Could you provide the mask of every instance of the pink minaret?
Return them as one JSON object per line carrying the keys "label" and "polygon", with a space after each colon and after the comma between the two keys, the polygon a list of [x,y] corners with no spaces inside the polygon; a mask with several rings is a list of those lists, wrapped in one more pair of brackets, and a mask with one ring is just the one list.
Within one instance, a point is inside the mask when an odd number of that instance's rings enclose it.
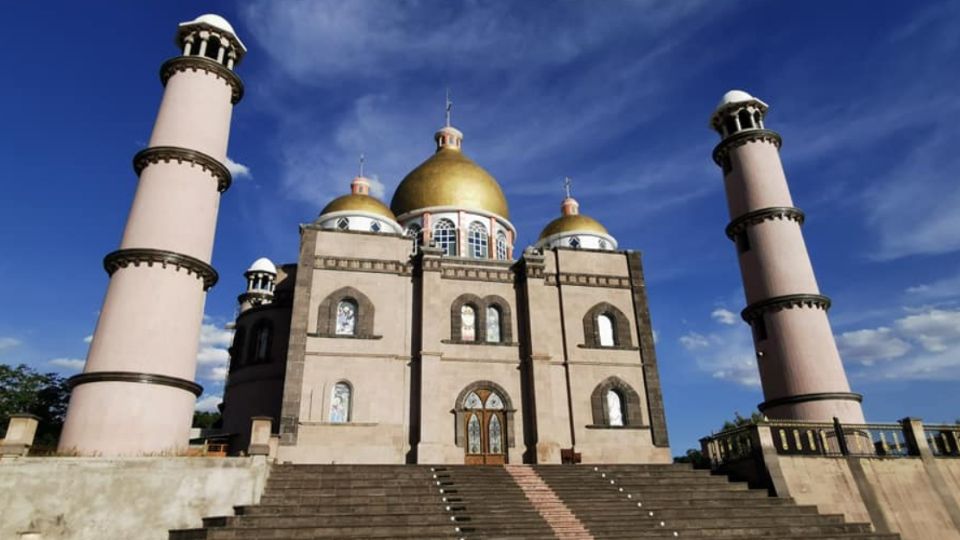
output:
{"label": "pink minaret", "polygon": [[714,161],[722,167],[731,221],[725,233],[736,244],[747,304],[742,313],[743,319],[751,325],[765,401],[757,407],[770,418],[829,422],[834,416],[848,423],[863,423],[862,396],[851,392],[827,316],[830,300],[820,293],[801,231],[804,215],[793,203],[779,156],[780,135],[764,127],[764,118],[768,105],[744,92],[733,90],[726,93],[711,118],[711,125],[723,138],[713,152]]}
{"label": "pink minaret", "polygon": [[119,250],[106,255],[103,265],[111,278],[83,373],[70,379],[72,392],[59,450],[106,456],[175,453],[187,446],[195,400],[203,389],[193,381],[206,291],[217,282],[217,274],[210,264],[220,197],[232,181],[225,164],[232,109],[242,96],[243,86],[233,69],[247,51],[229,23],[218,15],[206,15],[179,25],[176,42],[183,53],[163,64],[159,74],[166,87],[148,147],[134,156],[133,165],[140,179]]}

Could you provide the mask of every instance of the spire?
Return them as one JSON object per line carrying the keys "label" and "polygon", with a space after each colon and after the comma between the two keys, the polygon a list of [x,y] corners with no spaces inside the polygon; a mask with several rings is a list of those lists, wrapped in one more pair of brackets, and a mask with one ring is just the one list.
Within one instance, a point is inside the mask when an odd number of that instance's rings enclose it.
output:
{"label": "spire", "polygon": [[563,181],[565,197],[561,205],[561,212],[563,216],[576,215],[579,213],[579,202],[571,196],[571,191],[572,181],[570,177],[564,177],[564,183]]}
{"label": "spire", "polygon": [[446,91],[445,102],[445,125],[435,133],[434,137],[437,144],[437,151],[444,149],[450,149],[459,151],[462,145],[463,133],[451,125],[451,115],[453,103],[450,97],[449,87]]}
{"label": "spire", "polygon": [[370,185],[370,181],[364,175],[365,155],[361,153],[358,161],[359,167],[359,175],[352,180],[351,185],[351,194],[369,195]]}

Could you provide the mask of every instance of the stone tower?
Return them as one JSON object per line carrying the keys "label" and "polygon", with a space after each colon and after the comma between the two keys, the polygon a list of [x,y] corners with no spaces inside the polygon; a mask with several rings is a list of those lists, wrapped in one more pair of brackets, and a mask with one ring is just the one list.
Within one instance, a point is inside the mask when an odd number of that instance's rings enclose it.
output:
{"label": "stone tower", "polygon": [[829,422],[834,416],[848,423],[863,423],[862,396],[851,392],[826,313],[831,304],[829,298],[820,294],[801,231],[804,213],[793,205],[779,155],[781,136],[763,125],[768,105],[743,91],[733,90],[726,93],[711,118],[710,125],[723,138],[713,152],[713,159],[722,168],[731,221],[725,232],[736,245],[747,304],[741,316],[751,325],[765,401],[758,406],[761,412],[772,418]]}
{"label": "stone tower", "polygon": [[187,446],[195,400],[203,390],[194,380],[199,334],[202,321],[206,291],[217,282],[217,274],[210,264],[220,196],[230,186],[231,176],[225,164],[232,108],[242,98],[243,84],[233,70],[247,51],[229,23],[218,15],[204,15],[180,25],[175,40],[182,53],[163,64],[160,74],[165,90],[148,147],[135,155],[132,163],[140,179],[119,249],[105,256],[104,267],[111,278],[83,373],[70,379],[71,397],[59,449],[108,456],[175,452]]}

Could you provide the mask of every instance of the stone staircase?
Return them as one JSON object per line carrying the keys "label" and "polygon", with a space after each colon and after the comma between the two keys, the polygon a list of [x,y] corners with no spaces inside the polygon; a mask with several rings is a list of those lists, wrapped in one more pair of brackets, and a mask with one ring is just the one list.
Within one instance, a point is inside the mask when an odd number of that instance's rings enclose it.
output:
{"label": "stone staircase", "polygon": [[639,538],[740,539],[753,538],[841,540],[895,540],[899,536],[871,533],[868,525],[844,523],[842,516],[819,514],[814,506],[798,506],[788,499],[776,498],[718,476],[681,465],[570,466],[566,465],[448,466],[374,465],[274,465],[260,504],[235,507],[236,515],[204,518],[203,528],[170,531],[170,540],[343,538],[377,538],[544,539]]}
{"label": "stone staircase", "polygon": [[688,465],[608,465],[588,466],[538,465],[533,468],[582,522],[595,538],[628,538],[741,539],[754,538],[838,540],[896,540],[899,535],[872,533],[869,524],[847,524],[842,515],[820,515],[815,506],[798,506],[790,499],[771,497],[763,490],[752,490],[742,483],[732,483],[725,477],[711,475],[709,471],[694,469]]}

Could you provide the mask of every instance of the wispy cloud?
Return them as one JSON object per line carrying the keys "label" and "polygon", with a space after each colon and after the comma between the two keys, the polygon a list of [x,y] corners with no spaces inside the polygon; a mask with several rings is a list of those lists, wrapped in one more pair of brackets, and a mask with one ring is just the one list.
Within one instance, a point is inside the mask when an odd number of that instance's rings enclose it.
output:
{"label": "wispy cloud", "polygon": [[67,371],[75,372],[83,369],[85,362],[83,359],[69,358],[57,358],[48,361],[49,364],[63,369]]}
{"label": "wispy cloud", "polygon": [[737,315],[733,312],[724,308],[717,308],[711,312],[711,318],[717,322],[726,325],[735,325],[738,321]]}
{"label": "wispy cloud", "polygon": [[222,402],[222,398],[220,396],[210,395],[205,395],[198,399],[195,405],[195,410],[203,412],[217,412],[218,410],[217,406]]}
{"label": "wispy cloud", "polygon": [[249,167],[243,164],[236,162],[227,155],[225,165],[231,174],[233,179],[248,178],[252,177]]}
{"label": "wispy cloud", "polygon": [[225,329],[221,326],[210,322],[210,317],[206,319],[201,327],[201,331],[197,358],[198,366],[197,376],[202,380],[217,383],[223,382],[226,378],[230,356],[228,351],[233,339],[233,331]]}
{"label": "wispy cloud", "polygon": [[[698,369],[708,374],[715,379],[726,381],[753,388],[760,386],[759,373],[755,358],[755,353],[749,329],[746,325],[731,324],[726,314],[733,314],[721,307],[711,312],[711,318],[723,328],[705,332],[690,331],[679,338],[680,345],[695,361]],[[718,317],[717,312],[724,312]]]}
{"label": "wispy cloud", "polygon": [[960,380],[960,310],[949,310],[928,308],[919,312],[910,314],[893,321],[891,325],[842,333],[836,338],[845,361],[854,369],[854,376],[867,379],[892,380]]}
{"label": "wispy cloud", "polygon": [[14,348],[20,345],[21,341],[15,338],[11,337],[0,337],[0,354],[6,351]]}

